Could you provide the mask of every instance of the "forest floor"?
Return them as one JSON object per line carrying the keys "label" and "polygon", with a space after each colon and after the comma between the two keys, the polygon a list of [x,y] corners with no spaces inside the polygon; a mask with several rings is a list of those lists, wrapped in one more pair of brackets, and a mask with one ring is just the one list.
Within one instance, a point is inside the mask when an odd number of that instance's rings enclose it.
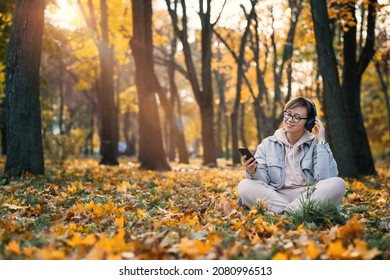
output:
{"label": "forest floor", "polygon": [[[80,159],[68,160],[60,164],[46,162],[46,176],[25,176],[20,179],[11,181],[0,173],[0,259],[94,259],[264,259],[390,259],[390,161],[377,163],[378,175],[354,180],[347,179],[347,190],[341,207],[332,209],[323,207],[310,208],[303,214],[294,213],[278,215],[266,209],[262,202],[248,210],[237,206],[237,184],[243,177],[242,166],[232,166],[223,161],[218,162],[219,168],[207,168],[194,161],[189,165],[171,163],[172,171],[160,172],[140,170],[137,163],[122,159],[118,167],[99,166],[97,159]],[[4,166],[4,158],[0,162],[1,171]]]}

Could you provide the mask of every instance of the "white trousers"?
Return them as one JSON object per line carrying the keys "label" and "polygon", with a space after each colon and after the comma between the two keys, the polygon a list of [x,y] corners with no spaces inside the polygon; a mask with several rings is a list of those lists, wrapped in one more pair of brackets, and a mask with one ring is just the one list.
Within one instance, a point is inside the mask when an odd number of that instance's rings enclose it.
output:
{"label": "white trousers", "polygon": [[316,183],[313,190],[313,186],[307,187],[306,186],[291,188],[287,188],[283,187],[282,189],[276,190],[259,180],[245,179],[238,184],[238,192],[243,204],[251,208],[259,200],[266,200],[268,204],[268,209],[278,213],[282,212],[284,210],[292,211],[301,209],[302,203],[308,199],[308,189],[311,193],[309,199],[315,201],[323,203],[331,203],[336,204],[340,203],[345,193],[346,187],[345,181],[341,178],[337,177],[332,177],[327,179],[321,180]]}

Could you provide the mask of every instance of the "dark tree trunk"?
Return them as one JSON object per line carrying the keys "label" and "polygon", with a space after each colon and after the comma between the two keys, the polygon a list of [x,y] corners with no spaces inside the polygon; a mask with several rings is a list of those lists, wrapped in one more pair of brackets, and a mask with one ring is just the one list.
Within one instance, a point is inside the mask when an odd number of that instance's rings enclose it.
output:
{"label": "dark tree trunk", "polygon": [[[384,62],[383,70],[384,74],[382,74],[382,72],[380,64],[376,59],[375,63],[375,67],[379,78],[381,83],[382,90],[384,97],[386,105],[387,115],[387,125],[389,132],[390,130],[390,99],[388,93],[388,66],[387,61],[385,56],[383,64]],[[390,60],[390,50],[387,51],[387,56]],[[385,81],[384,75],[387,79]]]}
{"label": "dark tree trunk", "polygon": [[174,8],[172,8],[171,1],[165,0],[171,17],[174,29],[183,46],[183,50],[188,76],[195,98],[200,110],[201,120],[201,130],[203,149],[203,165],[216,166],[216,155],[214,133],[214,124],[213,91],[212,83],[211,60],[212,53],[211,50],[211,40],[215,23],[211,23],[211,0],[199,1],[199,15],[202,27],[201,32],[201,68],[200,81],[198,78],[188,39],[187,26],[187,13],[185,0],[180,0],[183,14],[181,30],[179,27],[177,12],[177,0],[174,0]]}
{"label": "dark tree trunk", "polygon": [[0,135],[1,141],[1,151],[3,155],[6,155],[7,151],[6,132],[6,108],[5,99],[0,101],[0,129],[1,137]]}
{"label": "dark tree trunk", "polygon": [[88,134],[86,135],[84,147],[84,155],[88,156],[89,155],[93,155],[93,143],[94,125],[94,115],[91,109],[90,111],[90,118],[88,122],[88,126],[87,131],[88,129]]}
{"label": "dark tree trunk", "polygon": [[124,136],[126,145],[126,149],[124,153],[124,154],[128,156],[132,156],[135,155],[135,151],[133,145],[131,141],[131,136],[129,132],[132,130],[131,124],[132,120],[132,115],[128,106],[127,109],[123,117],[123,128],[122,132]]}
{"label": "dark tree trunk", "polygon": [[339,82],[339,78],[337,70],[337,63],[332,42],[332,36],[329,24],[329,20],[327,10],[326,0],[310,0],[312,17],[313,17],[314,28],[318,58],[319,70],[323,80],[323,90],[324,88],[323,101],[328,128],[327,133],[330,138],[332,147],[338,166],[341,176],[357,177],[357,170],[354,158],[349,129],[346,119],[347,116],[343,105],[342,90]]}
{"label": "dark tree trunk", "polygon": [[139,1],[141,0],[132,0],[133,32],[134,35],[130,42],[136,66],[136,84],[139,102],[139,157],[141,164],[141,168],[156,170],[170,170],[163,147],[161,129],[155,93],[156,85],[154,80],[155,76],[153,66],[153,53],[152,30],[152,5],[151,0]]}
{"label": "dark tree trunk", "polygon": [[[126,127],[126,131],[125,135],[126,143],[127,146],[125,154],[129,156],[133,156],[136,155],[137,132],[137,124],[138,122],[136,113],[130,112],[129,112],[125,119],[125,123],[124,126]],[[129,130],[130,131],[130,135],[128,135]]]}
{"label": "dark tree trunk", "polygon": [[[226,159],[230,159],[229,141],[230,137],[229,120],[227,116],[227,111],[225,97],[225,89],[226,79],[225,74],[218,70],[214,70],[214,73],[219,100],[217,119],[217,133],[216,148],[218,157],[225,157]],[[222,56],[218,48],[218,62],[222,61]],[[223,131],[225,132],[223,138]],[[223,143],[225,145],[223,148]]]}
{"label": "dark tree trunk", "polygon": [[175,75],[176,71],[175,66],[175,56],[177,48],[177,35],[174,31],[174,36],[171,42],[171,51],[169,55],[168,72],[169,85],[170,93],[170,109],[172,113],[172,116],[169,123],[170,134],[170,144],[169,157],[172,162],[175,158],[176,153],[175,152],[177,148],[179,155],[179,162],[187,164],[189,163],[189,156],[185,140],[184,130],[183,123],[181,117],[181,106],[175,79]]}
{"label": "dark tree trunk", "polygon": [[[175,109],[168,100],[165,92],[160,85],[158,81],[156,76],[154,74],[154,82],[155,90],[158,94],[160,101],[165,113],[167,121],[167,129],[170,130],[170,137],[174,137],[173,144],[174,142],[172,149],[175,151],[177,145],[179,149],[179,159],[181,163],[189,163],[189,161],[184,135],[184,131],[182,123],[180,117],[177,117],[174,112]],[[172,97],[178,101],[177,89],[175,93],[175,91],[173,91],[174,96]],[[170,141],[168,138],[168,142]],[[180,104],[177,105],[180,106]]]}
{"label": "dark tree trunk", "polygon": [[223,74],[218,73],[218,71],[214,69],[214,74],[216,83],[217,91],[219,97],[219,101],[217,113],[217,117],[216,128],[217,128],[216,133],[216,150],[217,158],[219,158],[223,157],[223,149],[222,132],[223,124],[222,126],[223,115],[224,113],[223,108],[221,105],[221,96],[224,96],[224,81]]}
{"label": "dark tree trunk", "polygon": [[39,72],[41,56],[41,49],[44,18],[45,0],[18,0],[12,24],[11,34],[7,56],[6,77],[7,137],[7,156],[5,170],[13,176],[20,176],[26,172],[34,174],[44,174],[44,163],[42,143],[40,107],[39,96]]}
{"label": "dark tree trunk", "polygon": [[[6,136],[6,110],[5,97],[0,97],[0,130],[1,152],[2,155],[6,155],[7,151]],[[9,43],[10,29],[11,23],[0,19],[0,45],[5,46]],[[13,12],[15,8],[15,1],[0,1],[0,14],[4,15],[3,19],[8,17],[6,16],[12,16]],[[0,48],[0,64],[6,65],[6,56],[7,48]],[[0,83],[0,89],[3,89],[5,81]]]}
{"label": "dark tree trunk", "polygon": [[239,114],[240,114],[239,119],[239,132],[242,145],[242,146],[247,147],[247,142],[245,134],[245,111],[246,105],[245,103],[241,103],[240,105],[240,109]]}
{"label": "dark tree trunk", "polygon": [[[238,151],[238,145],[239,141],[238,136],[239,130],[238,123],[240,107],[241,97],[241,92],[244,73],[245,52],[246,48],[247,41],[250,31],[251,22],[255,15],[255,8],[257,1],[251,1],[251,9],[249,13],[246,17],[246,27],[241,39],[240,44],[239,53],[237,63],[237,71],[236,94],[235,99],[233,107],[233,111],[231,115],[231,124],[232,146],[233,164],[237,164],[241,162],[241,157]],[[241,139],[244,140],[245,138],[242,132],[241,135]],[[246,146],[246,143],[242,143],[242,145]],[[240,130],[244,129],[241,126]]]}
{"label": "dark tree trunk", "polygon": [[65,97],[65,93],[64,88],[65,84],[64,83],[65,67],[63,61],[59,61],[60,65],[60,69],[58,78],[59,88],[59,99],[60,97],[59,103],[60,101],[58,120],[59,118],[58,127],[59,125],[60,134],[63,135],[65,134],[64,127],[65,126],[64,121],[64,117]]}
{"label": "dark tree trunk", "polygon": [[101,24],[102,40],[98,47],[101,67],[100,76],[100,86],[98,92],[98,101],[102,124],[102,130],[101,139],[102,143],[101,148],[102,158],[99,164],[108,165],[118,165],[117,157],[118,153],[119,128],[118,123],[117,109],[114,102],[114,92],[113,69],[113,57],[112,50],[109,45],[108,30],[108,14],[106,0],[101,0]]}
{"label": "dark tree trunk", "polygon": [[[204,152],[203,159],[205,165],[217,166],[216,157],[214,131],[214,107],[212,78],[211,61],[212,56],[211,45],[211,40],[213,32],[213,26],[211,22],[211,0],[207,0],[207,7],[205,13],[201,6],[199,13],[202,25],[201,38],[202,52],[202,66],[201,77],[203,88],[202,94],[201,109],[200,107],[201,115],[202,129],[201,129]],[[199,1],[200,5],[203,6],[203,1]]]}
{"label": "dark tree trunk", "polygon": [[347,8],[353,22],[344,33],[344,45],[343,52],[344,58],[342,86],[343,94],[348,116],[348,126],[350,130],[352,147],[359,175],[370,175],[375,174],[375,168],[364,123],[363,117],[360,104],[361,90],[361,82],[363,73],[371,60],[375,52],[374,50],[376,11],[375,7],[377,0],[370,0],[369,4],[367,20],[367,37],[365,46],[363,47],[358,62],[356,57],[358,48],[357,39],[357,21],[355,15],[355,6],[348,4]]}
{"label": "dark tree trunk", "polygon": [[88,0],[86,5],[87,5],[89,13],[87,13],[84,6],[80,0],[77,0],[78,5],[88,27],[92,30],[97,41],[100,63],[100,76],[97,87],[97,91],[100,126],[99,130],[100,142],[100,150],[102,157],[100,164],[107,165],[117,165],[119,133],[119,129],[117,109],[115,105],[114,96],[113,65],[113,54],[109,44],[108,27],[108,15],[107,0],[100,0],[101,19],[100,20],[101,37],[100,39],[95,12],[94,5],[92,0]]}

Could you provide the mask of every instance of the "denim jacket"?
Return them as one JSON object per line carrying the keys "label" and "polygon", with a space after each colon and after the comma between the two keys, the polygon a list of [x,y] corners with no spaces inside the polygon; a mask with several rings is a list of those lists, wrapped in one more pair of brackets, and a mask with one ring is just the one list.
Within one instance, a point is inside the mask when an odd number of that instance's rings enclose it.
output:
{"label": "denim jacket", "polygon": [[[245,170],[245,177],[249,179],[259,180],[264,182],[268,185],[275,189],[279,189],[284,186],[285,178],[285,150],[282,142],[274,134],[264,139],[258,147],[254,156],[259,164],[253,174],[250,174]],[[336,162],[328,143],[322,144],[321,143],[317,144],[316,139],[312,136],[310,139],[300,144],[298,148],[300,149],[299,165],[303,177],[308,185],[313,185],[316,181],[338,176],[338,171]]]}

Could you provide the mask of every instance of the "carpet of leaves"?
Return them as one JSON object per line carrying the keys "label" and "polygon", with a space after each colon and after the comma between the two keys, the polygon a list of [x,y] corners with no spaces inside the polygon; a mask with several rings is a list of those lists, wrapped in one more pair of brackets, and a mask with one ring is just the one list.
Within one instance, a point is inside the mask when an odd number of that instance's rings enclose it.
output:
{"label": "carpet of leaves", "polygon": [[99,166],[96,159],[69,160],[61,165],[47,164],[45,177],[28,176],[12,181],[0,174],[0,259],[164,259],[390,259],[390,213],[389,209],[390,169],[378,167],[378,175],[355,180],[347,180],[348,189],[343,200],[343,212],[347,217],[345,224],[333,224],[329,221],[326,225],[293,225],[285,215],[277,215],[258,206],[248,210],[237,206],[237,184],[243,177],[243,168],[220,163],[218,168],[207,168],[195,163],[188,165],[172,164],[172,172],[159,172],[140,170],[136,163],[123,160],[118,167]]}

